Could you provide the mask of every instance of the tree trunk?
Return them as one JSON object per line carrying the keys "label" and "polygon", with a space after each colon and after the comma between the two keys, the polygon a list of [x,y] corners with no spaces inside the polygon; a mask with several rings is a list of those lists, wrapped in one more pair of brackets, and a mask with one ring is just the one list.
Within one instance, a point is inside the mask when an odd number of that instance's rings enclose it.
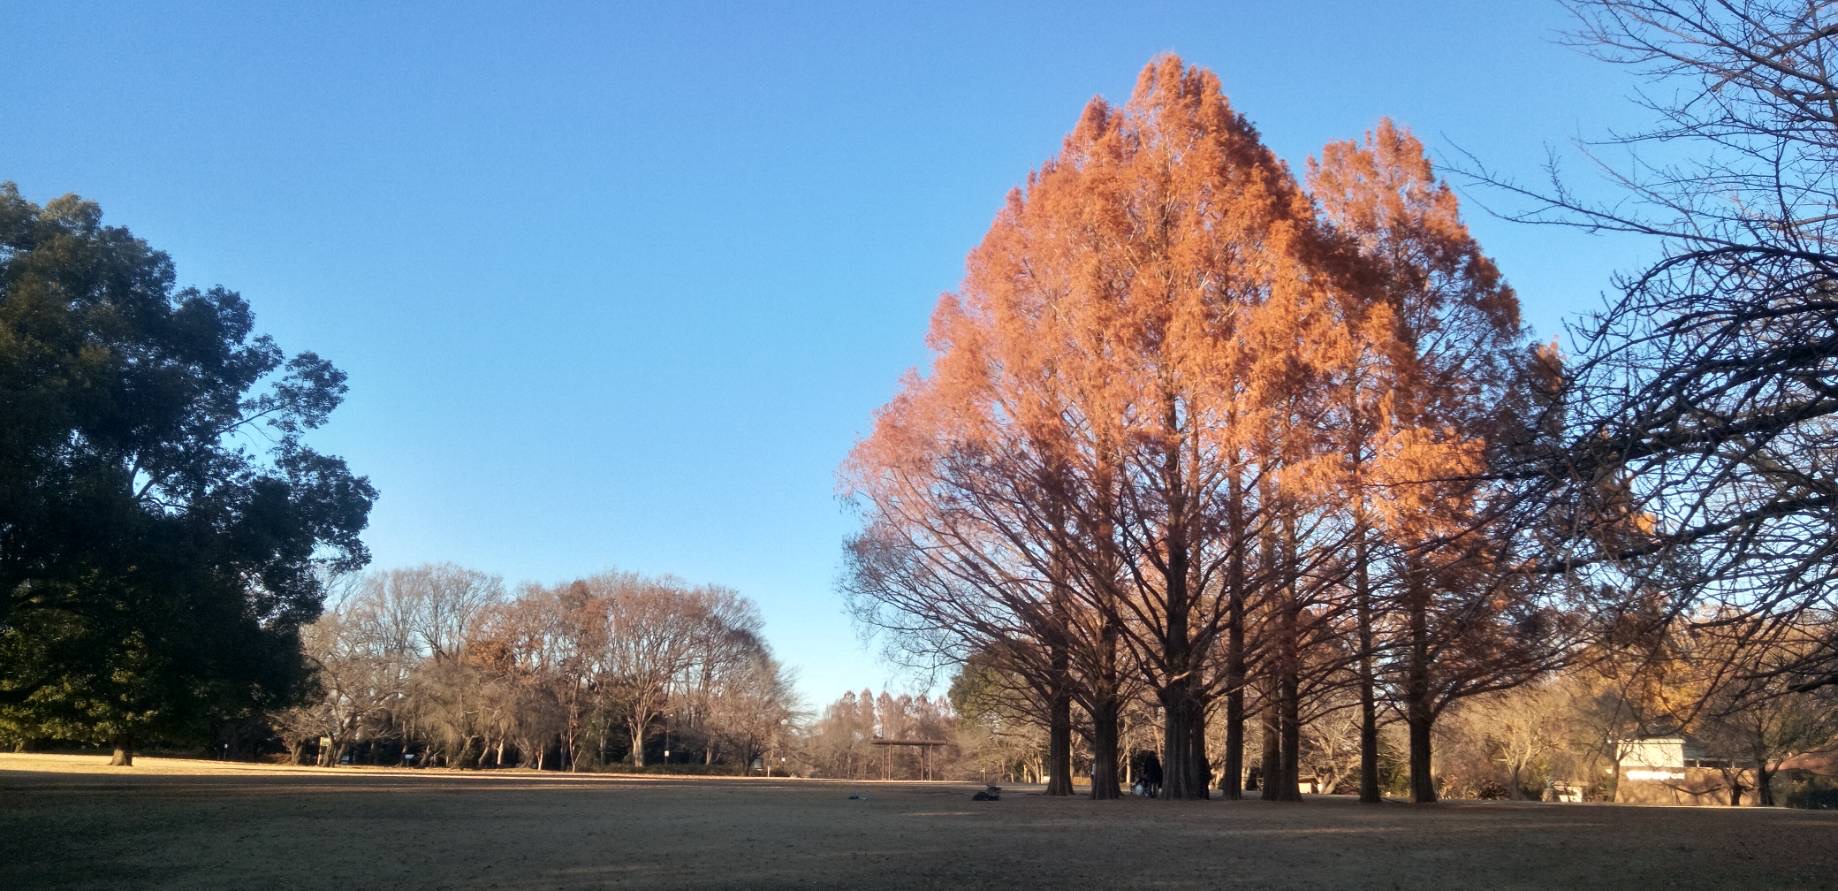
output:
{"label": "tree trunk", "polygon": [[1299,697],[1300,691],[1300,605],[1297,589],[1297,568],[1294,514],[1285,510],[1283,525],[1283,562],[1285,573],[1280,630],[1281,673],[1280,677],[1281,743],[1282,776],[1277,788],[1279,800],[1297,802],[1301,800],[1299,787],[1300,755]]}
{"label": "tree trunk", "polygon": [[1766,759],[1757,759],[1756,766],[1756,788],[1758,805],[1762,807],[1774,807],[1776,803],[1772,788],[1773,773],[1767,766]]}
{"label": "tree trunk", "polygon": [[1197,786],[1201,792],[1200,798],[1209,798],[1212,784],[1211,767],[1206,745],[1206,713],[1209,703],[1203,698],[1196,697],[1192,704],[1192,720],[1190,726],[1190,759],[1197,772]]}
{"label": "tree trunk", "polygon": [[1119,717],[1120,709],[1115,699],[1107,697],[1098,701],[1092,711],[1092,752],[1093,764],[1090,797],[1094,800],[1113,800],[1121,797],[1121,789],[1118,780],[1119,750]]}
{"label": "tree trunk", "polygon": [[1280,746],[1281,728],[1280,712],[1276,701],[1275,686],[1266,675],[1260,682],[1263,704],[1260,714],[1261,755],[1259,773],[1259,796],[1261,800],[1272,801],[1280,799],[1276,789],[1283,771]]}
{"label": "tree trunk", "polygon": [[[1177,442],[1163,451],[1160,486],[1168,500],[1164,544],[1167,559],[1161,575],[1166,606],[1162,630],[1165,670],[1170,679],[1158,693],[1164,710],[1163,798],[1168,800],[1205,799],[1210,793],[1203,750],[1203,705],[1198,696],[1197,679],[1203,654],[1195,654],[1190,628],[1193,595],[1186,484],[1182,466],[1182,446]],[[1166,399],[1164,425],[1169,432],[1181,430],[1175,399]]]}
{"label": "tree trunk", "polygon": [[[1051,627],[1047,641],[1050,673],[1047,690],[1049,714],[1049,774],[1046,792],[1048,796],[1063,797],[1073,795],[1072,768],[1073,752],[1071,656],[1069,642],[1068,582],[1069,564],[1062,541],[1057,540],[1052,544],[1050,605]],[[1058,506],[1050,507],[1053,528],[1063,535],[1064,519]]]}
{"label": "tree trunk", "polygon": [[1356,383],[1346,397],[1350,418],[1347,428],[1349,435],[1348,451],[1355,512],[1353,535],[1357,662],[1360,709],[1360,769],[1359,800],[1363,803],[1382,803],[1378,772],[1379,735],[1377,726],[1375,647],[1370,577],[1370,528],[1367,517],[1367,501],[1363,478],[1363,462],[1366,440]]}
{"label": "tree trunk", "polygon": [[1230,479],[1228,509],[1228,538],[1232,553],[1228,564],[1227,581],[1229,604],[1226,663],[1226,739],[1220,788],[1226,800],[1241,800],[1243,796],[1245,713],[1244,685],[1246,680],[1244,612],[1245,602],[1245,552],[1242,485],[1235,472]]}
{"label": "tree trunk", "polygon": [[1382,803],[1382,797],[1378,772],[1379,733],[1377,719],[1375,664],[1375,644],[1369,574],[1369,547],[1363,518],[1355,533],[1355,585],[1360,712],[1360,783],[1359,800],[1363,803]]}
{"label": "tree trunk", "polygon": [[1050,703],[1049,726],[1049,750],[1047,796],[1069,796],[1073,794],[1071,770],[1072,750],[1072,735],[1071,700],[1062,687],[1054,695]]}
{"label": "tree trunk", "polygon": [[1206,799],[1209,794],[1205,760],[1202,753],[1196,753],[1196,747],[1203,744],[1203,704],[1192,694],[1188,680],[1183,679],[1164,691],[1163,780],[1161,798],[1169,800]]}
{"label": "tree trunk", "polygon": [[134,751],[134,744],[132,734],[123,732],[116,735],[112,755],[109,766],[127,767],[133,765]]}
{"label": "tree trunk", "polygon": [[1302,801],[1299,788],[1300,768],[1299,681],[1296,670],[1286,668],[1282,681],[1282,727],[1281,744],[1282,780],[1279,788],[1280,800],[1295,802]]}
{"label": "tree trunk", "polygon": [[641,768],[645,766],[644,744],[645,732],[645,723],[641,721],[629,726],[632,740],[631,760],[633,768]]}
{"label": "tree trunk", "polygon": [[[1409,621],[1410,649],[1407,670],[1406,689],[1410,776],[1413,803],[1433,803],[1438,799],[1432,773],[1432,746],[1431,733],[1434,717],[1430,702],[1428,654],[1429,645],[1427,592],[1423,589],[1423,580],[1412,577],[1407,583],[1410,587]],[[1406,568],[1407,575],[1415,576],[1414,569]]]}
{"label": "tree trunk", "polygon": [[1433,719],[1427,704],[1419,698],[1414,697],[1407,703],[1407,721],[1409,736],[1409,761],[1412,801],[1418,803],[1433,803],[1437,801],[1437,794],[1432,774],[1432,743],[1431,734]]}

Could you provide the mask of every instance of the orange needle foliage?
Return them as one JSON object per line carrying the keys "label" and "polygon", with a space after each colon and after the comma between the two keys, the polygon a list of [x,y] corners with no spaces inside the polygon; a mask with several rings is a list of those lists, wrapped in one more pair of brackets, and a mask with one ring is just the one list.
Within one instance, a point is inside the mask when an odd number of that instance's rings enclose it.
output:
{"label": "orange needle foliage", "polygon": [[1234,697],[1228,748],[1241,747],[1247,670],[1264,666],[1266,723],[1284,738],[1272,755],[1283,782],[1293,789],[1303,648],[1328,640],[1345,600],[1348,529],[1370,526],[1397,547],[1458,535],[1475,514],[1493,407],[1512,380],[1520,337],[1515,299],[1461,225],[1452,194],[1434,179],[1416,141],[1386,122],[1367,145],[1334,144],[1310,170],[1311,197],[1226,99],[1214,74],[1166,56],[1146,66],[1125,106],[1092,99],[1059,153],[1012,193],[969,260],[962,287],[941,299],[931,322],[931,373],[910,375],[843,468],[844,487],[864,509],[865,531],[851,543],[848,588],[858,616],[937,656],[996,655],[1037,689],[1055,740],[1052,773],[1061,774],[1066,701],[1085,708],[1100,774],[1115,767],[1116,704],[1137,683],[1161,705],[1167,796],[1205,797],[1210,775],[1203,716],[1215,695]]}

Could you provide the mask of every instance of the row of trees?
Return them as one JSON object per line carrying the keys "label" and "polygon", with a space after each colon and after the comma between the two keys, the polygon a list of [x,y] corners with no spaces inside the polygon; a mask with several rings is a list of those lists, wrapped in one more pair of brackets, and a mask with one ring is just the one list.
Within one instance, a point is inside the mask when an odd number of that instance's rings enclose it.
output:
{"label": "row of trees", "polygon": [[[1433,773],[1438,795],[1459,798],[1580,798],[1591,801],[1674,800],[1772,805],[1780,801],[1779,774],[1802,753],[1832,753],[1838,745],[1838,686],[1794,692],[1779,675],[1731,676],[1730,641],[1704,629],[1681,629],[1650,650],[1592,645],[1570,664],[1521,686],[1458,700],[1436,722]],[[972,658],[951,684],[949,702],[852,692],[836,702],[790,746],[791,770],[817,776],[912,779],[923,776],[919,756],[911,750],[875,747],[875,739],[946,740],[925,765],[934,777],[979,781],[1044,782],[1048,777],[1048,741],[1030,690],[988,659]],[[1300,769],[1310,788],[1325,793],[1357,793],[1361,779],[1361,717],[1355,688],[1337,688],[1315,696],[1300,731]],[[1687,739],[1688,757],[1703,762],[1661,786],[1623,794],[1622,777],[1650,766],[1635,760],[1652,739]],[[1381,789],[1388,794],[1409,794],[1408,729],[1394,709],[1381,712],[1376,756]],[[1123,706],[1120,722],[1123,782],[1144,754],[1161,749],[1154,699],[1141,694]],[[1835,791],[1828,776],[1800,773],[1786,791],[1790,802],[1827,807]],[[1070,760],[1073,777],[1089,777],[1096,764],[1088,740],[1074,736]],[[1226,710],[1216,701],[1205,716],[1208,735],[1223,737]],[[1214,747],[1207,766],[1213,777],[1223,775],[1223,754]],[[1261,742],[1262,726],[1247,728],[1254,747]],[[1810,646],[1816,637],[1802,634],[1798,647]],[[1261,768],[1250,779],[1261,786]]]}
{"label": "row of trees", "polygon": [[[1383,718],[1402,719],[1411,797],[1435,800],[1435,722],[1465,700],[1508,692],[1576,662],[1655,664],[1682,640],[1718,664],[1710,682],[1677,683],[1676,721],[1758,714],[1749,704],[1838,684],[1831,519],[1838,496],[1833,290],[1838,120],[1830,100],[1838,31],[1820,2],[1576,2],[1584,46],[1683,89],[1649,105],[1660,126],[1616,141],[1634,154],[1624,201],[1592,206],[1559,181],[1538,190],[1474,169],[1479,181],[1531,202],[1519,219],[1650,235],[1662,259],[1619,282],[1620,296],[1578,330],[1576,358],[1528,343],[1513,294],[1462,224],[1457,203],[1408,132],[1383,122],[1361,142],[1328,145],[1299,179],[1271,155],[1209,74],[1166,57],[1150,64],[1122,108],[1094,99],[1059,153],[1012,195],[932,319],[930,374],[910,376],[842,470],[863,526],[849,544],[845,589],[855,614],[903,658],[983,666],[1047,734],[1053,794],[1068,794],[1075,734],[1093,753],[1093,797],[1114,797],[1123,712],[1144,697],[1157,713],[1170,797],[1207,795],[1208,715],[1223,712],[1222,790],[1238,797],[1248,741],[1257,739],[1264,797],[1294,799],[1310,726],[1348,709],[1357,714],[1360,797],[1378,800]],[[1643,164],[1641,146],[1664,140],[1667,158]]]}
{"label": "row of trees", "polygon": [[1562,584],[1515,571],[1536,528],[1518,521],[1516,490],[1488,471],[1538,445],[1558,389],[1554,356],[1527,343],[1513,294],[1461,224],[1455,196],[1433,176],[1417,140],[1387,121],[1362,142],[1331,145],[1299,184],[1227,102],[1213,75],[1168,56],[1149,65],[1124,108],[1093,99],[1059,155],[1014,194],[971,259],[963,288],[943,299],[932,321],[933,373],[909,379],[844,469],[865,527],[849,544],[848,592],[857,615],[905,654],[961,662],[975,656],[1029,689],[1050,740],[1052,792],[1068,795],[1073,732],[1085,734],[1096,761],[1093,797],[1116,797],[1121,709],[1141,690],[1159,709],[1167,794],[1181,799],[1208,795],[1206,717],[1216,699],[1225,702],[1224,793],[1239,796],[1248,721],[1260,722],[1265,797],[1297,797],[1303,726],[1329,690],[1356,690],[1366,742],[1365,793],[1377,798],[1377,713],[1388,702],[1405,712],[1418,799],[1430,801],[1431,726],[1449,702],[1517,683],[1559,658],[1570,640]]}
{"label": "row of trees", "polygon": [[350,582],[347,594],[305,632],[307,655],[316,668],[317,694],[275,718],[295,757],[332,765],[346,759],[396,762],[409,753],[417,763],[472,767],[522,766],[574,770],[624,761],[638,768],[658,759],[744,770],[786,739],[797,706],[789,676],[760,637],[762,622],[756,606],[730,589],[626,573],[607,573],[553,587],[529,586],[510,596],[496,577],[446,564],[372,573]]}

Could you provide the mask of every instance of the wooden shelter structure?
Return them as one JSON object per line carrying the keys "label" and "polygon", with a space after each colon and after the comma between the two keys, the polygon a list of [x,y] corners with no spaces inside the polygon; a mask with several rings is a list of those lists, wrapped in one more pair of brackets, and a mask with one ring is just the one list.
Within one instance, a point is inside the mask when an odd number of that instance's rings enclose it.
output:
{"label": "wooden shelter structure", "polygon": [[905,747],[916,748],[920,751],[921,773],[921,780],[933,780],[930,762],[930,751],[949,745],[949,741],[914,739],[883,739],[878,737],[870,741],[871,745],[881,748],[883,755],[883,780],[891,779],[891,754],[895,747]]}

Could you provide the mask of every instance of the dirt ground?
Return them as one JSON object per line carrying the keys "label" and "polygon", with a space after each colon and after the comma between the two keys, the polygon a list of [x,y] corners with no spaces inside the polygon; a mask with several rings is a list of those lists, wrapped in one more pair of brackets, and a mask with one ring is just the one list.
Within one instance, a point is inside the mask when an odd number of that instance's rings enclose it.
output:
{"label": "dirt ground", "polygon": [[1549,887],[1838,887],[1838,814],[1779,810],[1465,803],[1365,807],[1329,796],[1290,806],[1266,803],[1054,800],[1013,788],[997,803],[972,802],[970,785],[390,770],[285,768],[146,758],[133,768],[110,769],[94,756],[0,755],[0,888],[582,888],[609,885],[755,887],[1239,887],[1516,888]]}

